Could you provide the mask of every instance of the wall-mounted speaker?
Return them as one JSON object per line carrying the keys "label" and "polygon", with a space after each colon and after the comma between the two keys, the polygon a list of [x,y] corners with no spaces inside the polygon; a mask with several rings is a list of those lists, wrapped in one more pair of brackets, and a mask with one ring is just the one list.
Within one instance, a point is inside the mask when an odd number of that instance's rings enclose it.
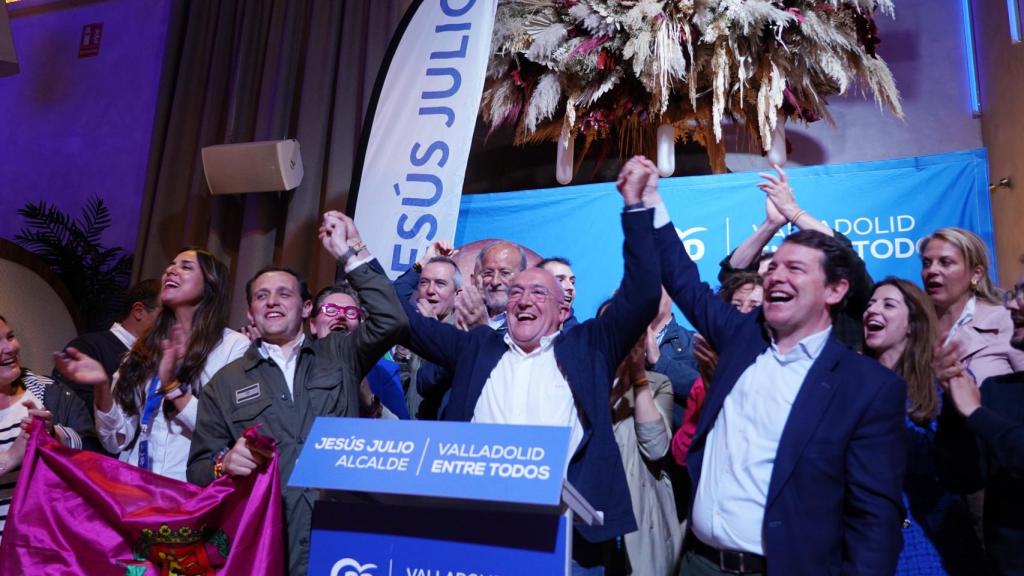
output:
{"label": "wall-mounted speaker", "polygon": [[217,145],[201,148],[204,170],[208,185],[212,194],[226,194],[291,190],[300,185],[304,173],[298,140],[279,140]]}
{"label": "wall-mounted speaker", "polygon": [[20,69],[17,58],[13,41],[9,18],[6,7],[5,2],[0,0],[0,77],[15,75],[19,73]]}

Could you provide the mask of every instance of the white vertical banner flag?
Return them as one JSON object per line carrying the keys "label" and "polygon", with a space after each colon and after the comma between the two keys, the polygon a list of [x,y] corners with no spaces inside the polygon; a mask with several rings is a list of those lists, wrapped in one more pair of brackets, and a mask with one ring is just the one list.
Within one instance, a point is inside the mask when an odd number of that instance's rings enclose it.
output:
{"label": "white vertical banner flag", "polygon": [[361,170],[357,165],[355,221],[364,240],[392,279],[410,267],[432,241],[454,239],[466,167],[485,79],[497,0],[417,0],[410,8],[392,42],[377,79],[377,98],[370,105],[364,140]]}

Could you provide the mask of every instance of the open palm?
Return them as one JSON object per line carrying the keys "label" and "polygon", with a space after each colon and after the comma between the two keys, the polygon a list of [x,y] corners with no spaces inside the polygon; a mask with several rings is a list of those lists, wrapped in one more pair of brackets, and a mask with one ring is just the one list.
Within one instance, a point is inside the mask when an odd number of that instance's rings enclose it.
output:
{"label": "open palm", "polygon": [[108,383],[107,375],[102,365],[96,360],[70,346],[66,350],[54,354],[55,366],[64,377],[79,384],[95,386]]}

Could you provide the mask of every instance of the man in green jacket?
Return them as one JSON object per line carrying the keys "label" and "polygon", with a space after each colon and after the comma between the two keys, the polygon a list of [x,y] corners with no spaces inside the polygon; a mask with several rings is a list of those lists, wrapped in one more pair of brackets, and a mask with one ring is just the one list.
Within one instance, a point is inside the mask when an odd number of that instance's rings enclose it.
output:
{"label": "man in green jacket", "polygon": [[[187,473],[189,481],[206,486],[219,474],[249,476],[270,456],[249,445],[242,435],[245,429],[261,423],[261,433],[272,436],[277,442],[282,483],[288,479],[316,416],[359,416],[358,385],[367,372],[407,328],[407,318],[386,276],[365,249],[352,220],[338,212],[326,213],[320,231],[321,242],[346,270],[349,282],[357,291],[370,317],[353,332],[339,331],[321,339],[306,338],[302,330],[303,322],[311,314],[312,304],[307,286],[291,270],[271,266],[258,272],[247,284],[248,316],[261,335],[241,358],[224,367],[202,391]],[[283,487],[287,545],[288,574],[303,576],[308,572],[310,528],[316,491]]]}

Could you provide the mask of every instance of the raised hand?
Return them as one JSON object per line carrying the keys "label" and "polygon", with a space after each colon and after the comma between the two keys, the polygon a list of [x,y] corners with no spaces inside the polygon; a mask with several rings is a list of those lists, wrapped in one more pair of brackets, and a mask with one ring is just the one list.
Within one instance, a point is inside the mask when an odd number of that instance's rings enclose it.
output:
{"label": "raised hand", "polygon": [[158,376],[163,387],[167,387],[177,378],[177,374],[181,367],[187,350],[188,334],[179,324],[172,327],[168,338],[162,340],[160,344],[161,348],[161,356],[158,368]]}
{"label": "raised hand", "polygon": [[422,261],[425,263],[434,257],[441,256],[452,258],[458,253],[450,241],[439,240],[430,244],[426,250]]}
{"label": "raised hand", "polygon": [[[793,191],[789,183],[787,174],[777,165],[773,165],[774,173],[758,173],[763,180],[756,186],[766,193],[766,212],[769,221],[783,224],[787,221],[793,221],[795,216],[799,214],[800,209],[796,202]],[[773,214],[772,208],[776,209]]]}
{"label": "raised hand", "polygon": [[648,178],[641,195],[641,200],[646,208],[651,208],[662,202],[658,188],[659,172],[656,164],[646,157],[640,156],[640,162],[644,165],[648,172]]}
{"label": "raised hand", "polygon": [[489,318],[483,296],[479,288],[475,285],[471,283],[465,283],[461,291],[456,296],[455,303],[456,325],[463,330],[468,330],[480,325],[486,325]]}
{"label": "raised hand", "polygon": [[780,228],[786,224],[787,220],[785,216],[784,217],[770,197],[766,195],[765,202],[765,206],[766,220],[772,225],[777,228]]}
{"label": "raised hand", "polygon": [[641,156],[634,156],[623,165],[616,182],[616,186],[623,198],[626,205],[636,204],[642,201],[645,190],[657,192],[657,186],[658,174],[656,166],[649,160]]}
{"label": "raised hand", "polygon": [[99,362],[76,349],[70,346],[63,351],[53,353],[54,365],[62,375],[69,380],[79,384],[97,386],[109,386],[109,380],[103,367]]}
{"label": "raised hand", "polygon": [[345,215],[337,211],[329,211],[324,214],[322,222],[318,232],[318,236],[324,248],[336,259],[341,259],[342,255],[346,253],[349,248],[347,231],[348,229],[343,218],[347,218]]}
{"label": "raised hand", "polygon": [[360,234],[353,220],[345,214],[339,212],[337,215],[340,220],[344,223],[347,240],[349,247],[353,246],[362,242]]}

